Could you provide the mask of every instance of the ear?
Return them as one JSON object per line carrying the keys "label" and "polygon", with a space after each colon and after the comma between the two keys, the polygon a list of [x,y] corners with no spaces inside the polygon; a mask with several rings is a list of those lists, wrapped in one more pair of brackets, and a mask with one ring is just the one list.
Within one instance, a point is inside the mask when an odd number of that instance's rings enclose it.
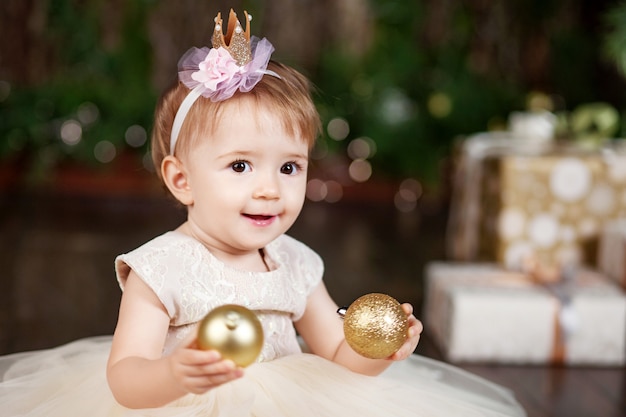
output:
{"label": "ear", "polygon": [[188,206],[193,204],[193,197],[187,173],[182,162],[174,156],[168,155],[163,160],[161,166],[161,172],[163,180],[165,184],[174,197],[184,205]]}

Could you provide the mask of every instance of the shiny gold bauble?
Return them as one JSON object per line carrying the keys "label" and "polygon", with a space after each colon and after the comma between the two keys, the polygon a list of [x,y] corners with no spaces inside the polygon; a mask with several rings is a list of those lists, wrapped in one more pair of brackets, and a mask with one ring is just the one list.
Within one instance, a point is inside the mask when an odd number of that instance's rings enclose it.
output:
{"label": "shiny gold bauble", "polygon": [[343,325],[344,329],[345,339],[352,349],[362,356],[373,359],[379,359],[386,358],[397,352],[407,339],[409,326],[407,316],[399,302],[390,296],[378,293],[372,293],[363,296],[354,301],[345,312]]}
{"label": "shiny gold bauble", "polygon": [[264,340],[262,325],[256,315],[248,309],[242,306],[231,304],[226,304],[211,310],[200,323],[198,330],[198,346],[204,350],[213,349],[219,351],[223,359],[229,359],[239,366],[244,367],[254,362],[261,351]]}

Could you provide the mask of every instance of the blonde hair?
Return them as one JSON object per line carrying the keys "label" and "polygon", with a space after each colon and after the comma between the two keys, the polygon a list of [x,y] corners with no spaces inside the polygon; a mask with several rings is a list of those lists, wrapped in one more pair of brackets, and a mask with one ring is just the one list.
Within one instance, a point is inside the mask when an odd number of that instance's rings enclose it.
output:
{"label": "blonde hair", "polygon": [[[270,61],[267,69],[279,74],[280,78],[266,74],[250,92],[242,93],[238,92],[231,98],[221,102],[213,102],[201,96],[193,105],[187,115],[181,129],[176,147],[176,154],[184,154],[190,150],[195,140],[212,134],[226,106],[234,101],[245,99],[252,100],[255,105],[262,107],[277,115],[285,132],[291,136],[301,137],[311,150],[321,130],[320,118],[311,96],[312,85],[307,78],[294,69],[274,61]],[[179,81],[162,95],[156,107],[154,124],[151,141],[152,159],[157,172],[161,179],[160,167],[163,160],[170,152],[170,138],[173,121],[179,108],[190,90]]]}

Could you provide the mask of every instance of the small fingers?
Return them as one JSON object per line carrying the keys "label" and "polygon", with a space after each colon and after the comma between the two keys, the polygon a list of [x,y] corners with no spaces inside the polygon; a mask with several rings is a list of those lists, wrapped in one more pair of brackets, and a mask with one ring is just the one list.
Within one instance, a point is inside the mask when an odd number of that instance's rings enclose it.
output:
{"label": "small fingers", "polygon": [[[176,372],[179,382],[187,392],[196,393],[203,393],[210,389],[239,378],[243,375],[243,370],[230,360],[221,360],[218,353],[214,352],[218,359],[217,361],[199,362],[189,364],[181,364]],[[212,358],[215,355],[207,351],[205,356]]]}
{"label": "small fingers", "polygon": [[419,339],[419,335],[415,338],[409,338],[406,343],[402,345],[403,346],[388,359],[396,361],[404,360],[410,356],[416,350]]}
{"label": "small fingers", "polygon": [[411,315],[409,318],[409,331],[408,333],[410,338],[415,336],[419,336],[422,332],[423,330],[423,326],[422,322],[418,320],[415,316]]}
{"label": "small fingers", "polygon": [[185,384],[187,391],[196,394],[201,394],[211,389],[232,381],[243,376],[243,370],[240,368],[236,368],[228,372],[212,374],[207,374],[194,377],[190,377],[186,380]]}
{"label": "small fingers", "polygon": [[403,360],[409,357],[415,350],[419,342],[421,333],[423,330],[423,326],[421,322],[410,313],[408,320],[409,321],[408,338],[398,351],[389,357],[389,359],[398,361]]}
{"label": "small fingers", "polygon": [[409,303],[404,303],[400,306],[402,306],[402,308],[408,317],[409,316],[413,313],[413,306]]}
{"label": "small fingers", "polygon": [[234,362],[230,360],[219,360],[221,361],[211,363],[204,365],[196,367],[197,371],[202,375],[218,375],[227,374],[236,371],[238,368]]}

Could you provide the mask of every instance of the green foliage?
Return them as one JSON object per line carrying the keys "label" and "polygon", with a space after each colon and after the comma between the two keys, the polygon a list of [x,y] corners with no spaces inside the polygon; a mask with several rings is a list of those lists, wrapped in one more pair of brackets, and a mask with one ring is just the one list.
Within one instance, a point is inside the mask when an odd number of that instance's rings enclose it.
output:
{"label": "green foliage", "polygon": [[[318,104],[324,122],[340,117],[348,122],[351,131],[344,141],[336,141],[327,136],[321,138],[331,152],[345,154],[349,141],[362,137],[370,138],[376,145],[376,153],[369,158],[375,175],[398,177],[412,176],[436,185],[439,179],[440,159],[448,156],[457,137],[489,129],[492,124],[505,122],[511,111],[524,109],[526,94],[537,89],[561,99],[561,108],[596,102],[610,102],[599,91],[597,70],[598,38],[577,24],[571,12],[569,23],[560,24],[560,17],[574,2],[565,0],[496,2],[489,6],[481,2],[447,2],[445,27],[439,29],[439,37],[427,36],[427,32],[439,24],[431,14],[434,4],[404,0],[371,0],[372,37],[366,51],[351,53],[340,40],[325,46],[312,78],[319,91]],[[149,132],[156,95],[151,80],[153,50],[147,38],[147,20],[157,0],[132,0],[116,3],[115,17],[122,17],[112,34],[106,16],[110,4],[104,0],[56,0],[47,4],[45,43],[49,53],[51,73],[42,70],[42,78],[25,85],[0,81],[0,141],[0,157],[22,151],[33,155],[34,169],[44,175],[48,169],[68,159],[101,165],[93,154],[97,146],[106,141],[120,152],[130,148],[124,137],[129,126],[139,125]],[[471,62],[480,33],[480,16],[485,13],[498,18],[497,29],[506,33],[493,35],[494,41],[479,51],[490,56],[494,45],[503,50],[511,43],[518,46],[512,68],[478,68]],[[603,18],[608,32],[603,40],[605,56],[626,76],[626,2],[619,2]],[[524,78],[524,39],[536,35],[547,39],[549,62],[544,79],[536,85]],[[60,136],[61,128],[68,120],[79,121],[82,127],[82,139],[74,144],[63,143]],[[243,5],[254,13],[264,11],[263,0],[245,0]],[[149,145],[145,144],[135,150],[143,154]],[[620,112],[624,103],[612,103]],[[505,26],[513,22],[516,26],[510,30]]]}
{"label": "green foliage", "polygon": [[[423,12],[420,2],[387,1],[371,3],[375,12],[375,37],[369,50],[364,57],[348,56],[342,49],[329,49],[321,64],[316,84],[326,93],[322,115],[326,121],[338,117],[346,119],[351,127],[350,135],[344,142],[363,136],[373,139],[378,150],[371,160],[375,170],[389,176],[416,176],[432,183],[438,181],[439,161],[449,154],[451,144],[457,135],[486,130],[490,120],[499,116],[503,118],[519,104],[519,88],[505,81],[491,80],[472,72],[467,65],[468,42],[471,29],[471,17],[461,8],[453,18],[454,25],[448,28],[447,42],[437,45],[431,45],[423,41],[420,30],[423,26]],[[339,144],[328,138],[324,138],[330,148],[340,151],[347,143]]]}
{"label": "green foliage", "polygon": [[604,55],[613,63],[623,76],[626,76],[626,2],[621,1],[606,12],[604,16],[604,23],[607,28],[604,39]]}
{"label": "green foliage", "polygon": [[[98,143],[108,140],[119,152],[126,148],[125,131],[129,126],[137,124],[149,129],[154,105],[155,95],[150,84],[151,50],[147,40],[145,24],[149,3],[136,0],[123,3],[121,30],[118,43],[111,46],[104,45],[100,28],[103,2],[78,2],[70,0],[58,0],[50,3],[47,19],[49,23],[46,38],[49,47],[54,48],[55,72],[38,82],[28,86],[12,85],[11,91],[6,100],[0,102],[0,136],[6,138],[0,146],[0,155],[23,151],[34,154],[32,170],[44,176],[48,169],[69,158],[96,164],[94,150]],[[63,123],[69,120],[81,121],[83,138],[74,145],[62,142],[60,134]]]}

